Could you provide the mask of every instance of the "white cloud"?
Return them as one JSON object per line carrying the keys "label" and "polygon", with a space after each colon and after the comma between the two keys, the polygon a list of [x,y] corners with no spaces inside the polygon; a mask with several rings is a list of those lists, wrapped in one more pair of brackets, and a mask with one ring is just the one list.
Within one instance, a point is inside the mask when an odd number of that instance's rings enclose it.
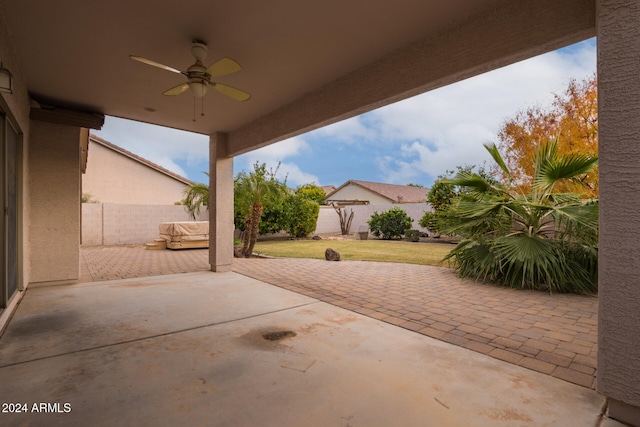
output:
{"label": "white cloud", "polygon": [[370,141],[376,139],[375,131],[374,127],[368,125],[363,121],[362,116],[359,116],[332,124],[314,131],[314,136],[322,138],[330,137],[333,141],[343,143],[349,145],[359,143],[363,141]]}
{"label": "white cloud", "polygon": [[296,164],[290,163],[281,163],[278,171],[277,178],[283,181],[286,176],[287,186],[291,188],[295,188],[301,185],[310,183],[314,183],[318,184],[319,180],[317,176],[307,173],[303,172]]}
{"label": "white cloud", "polygon": [[379,109],[326,128],[313,134],[337,144],[365,139],[364,143],[379,147],[388,146],[389,150],[375,161],[388,182],[405,183],[425,174],[433,178],[458,165],[480,164],[489,158],[482,144],[489,142],[497,142],[497,133],[502,123],[517,112],[537,104],[548,105],[553,98],[553,93],[562,93],[572,78],[580,80],[593,74],[596,69],[595,44],[591,41],[564,50],[549,53],[456,83]]}
{"label": "white cloud", "polygon": [[103,131],[92,131],[95,135],[179,174],[186,176],[184,171],[174,160],[184,160],[188,163],[195,163],[204,159],[208,159],[208,148],[209,140],[208,136],[164,127],[151,125],[114,117],[106,116]]}
{"label": "white cloud", "polygon": [[235,163],[238,169],[242,169],[246,171],[251,171],[255,162],[264,163],[274,171],[278,167],[277,178],[281,180],[287,179],[287,186],[292,187],[313,182],[320,182],[317,176],[304,172],[295,164],[289,161],[284,160],[294,157],[305,155],[311,155],[312,151],[308,143],[302,137],[295,137],[283,141],[248,153],[237,157]]}
{"label": "white cloud", "polygon": [[248,164],[252,164],[256,161],[269,164],[269,163],[283,161],[285,158],[297,156],[310,153],[310,148],[307,142],[300,137],[294,137],[275,144],[270,145],[266,147],[258,149],[238,157],[238,159],[247,159]]}

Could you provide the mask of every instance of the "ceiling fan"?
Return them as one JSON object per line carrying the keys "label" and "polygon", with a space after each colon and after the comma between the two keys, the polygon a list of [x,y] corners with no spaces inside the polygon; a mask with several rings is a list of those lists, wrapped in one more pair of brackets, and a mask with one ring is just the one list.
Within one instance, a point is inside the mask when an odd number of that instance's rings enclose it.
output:
{"label": "ceiling fan", "polygon": [[233,73],[241,70],[240,64],[231,58],[226,57],[219,60],[208,67],[205,67],[202,61],[206,58],[208,50],[206,44],[202,41],[198,40],[194,40],[191,49],[191,51],[196,60],[185,72],[136,55],[129,55],[131,59],[159,68],[186,76],[188,81],[167,90],[162,93],[166,96],[176,96],[190,88],[195,97],[201,98],[206,94],[209,87],[211,87],[219,92],[236,100],[241,101],[245,101],[250,98],[250,94],[239,89],[211,80],[213,78]]}

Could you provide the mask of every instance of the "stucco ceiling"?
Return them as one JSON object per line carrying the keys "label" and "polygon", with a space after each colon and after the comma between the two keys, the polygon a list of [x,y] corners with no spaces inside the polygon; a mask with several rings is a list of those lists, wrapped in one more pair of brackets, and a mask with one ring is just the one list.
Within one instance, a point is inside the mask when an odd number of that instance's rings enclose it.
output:
{"label": "stucco ceiling", "polygon": [[[127,2],[95,0],[70,0],[63,2],[32,0],[1,0],[0,7],[20,60],[31,96],[42,102],[209,134],[217,131],[232,132],[354,71],[414,42],[463,25],[466,21],[490,12],[509,2],[493,0],[321,0],[235,1],[192,0],[185,2],[162,0],[138,0]],[[139,55],[184,71],[193,61],[190,50],[192,39],[201,39],[209,45],[209,53],[205,66],[226,55],[237,60],[243,67],[240,72],[219,78],[220,82],[243,89],[253,96],[248,102],[240,103],[211,90],[204,98],[205,117],[193,121],[194,98],[189,91],[176,97],[164,97],[161,92],[182,82],[185,77],[130,60],[129,54]],[[408,65],[400,60],[386,68],[390,75]],[[198,114],[201,107],[199,99],[196,107]]]}

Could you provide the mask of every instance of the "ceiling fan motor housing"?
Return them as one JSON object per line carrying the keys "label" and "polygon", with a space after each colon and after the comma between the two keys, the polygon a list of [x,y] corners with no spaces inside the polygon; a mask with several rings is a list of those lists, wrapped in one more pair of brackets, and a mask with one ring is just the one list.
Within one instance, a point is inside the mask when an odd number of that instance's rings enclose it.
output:
{"label": "ceiling fan motor housing", "polygon": [[210,81],[211,76],[206,71],[206,69],[199,58],[197,58],[196,63],[188,68],[186,73],[189,81],[189,86],[195,97],[200,97],[204,96],[207,92]]}

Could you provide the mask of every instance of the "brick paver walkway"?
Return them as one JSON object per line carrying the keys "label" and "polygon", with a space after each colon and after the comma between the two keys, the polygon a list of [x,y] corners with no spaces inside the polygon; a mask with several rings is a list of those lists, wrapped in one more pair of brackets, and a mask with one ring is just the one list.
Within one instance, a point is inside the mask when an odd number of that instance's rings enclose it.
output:
{"label": "brick paver walkway", "polygon": [[97,246],[93,247],[81,247],[81,281],[88,282],[171,274],[209,270],[208,250],[198,249],[191,249],[175,251],[169,250],[147,250],[142,246]]}
{"label": "brick paver walkway", "polygon": [[[413,331],[590,388],[595,388],[597,325],[597,298],[574,295],[549,295],[541,292],[512,290],[460,279],[448,268],[387,263],[347,261],[341,262],[301,259],[236,259],[232,269],[237,272]],[[208,269],[208,250],[148,251],[141,248],[106,247],[102,248],[83,248],[82,255],[84,262],[83,275],[86,280],[102,280],[204,270]]]}

